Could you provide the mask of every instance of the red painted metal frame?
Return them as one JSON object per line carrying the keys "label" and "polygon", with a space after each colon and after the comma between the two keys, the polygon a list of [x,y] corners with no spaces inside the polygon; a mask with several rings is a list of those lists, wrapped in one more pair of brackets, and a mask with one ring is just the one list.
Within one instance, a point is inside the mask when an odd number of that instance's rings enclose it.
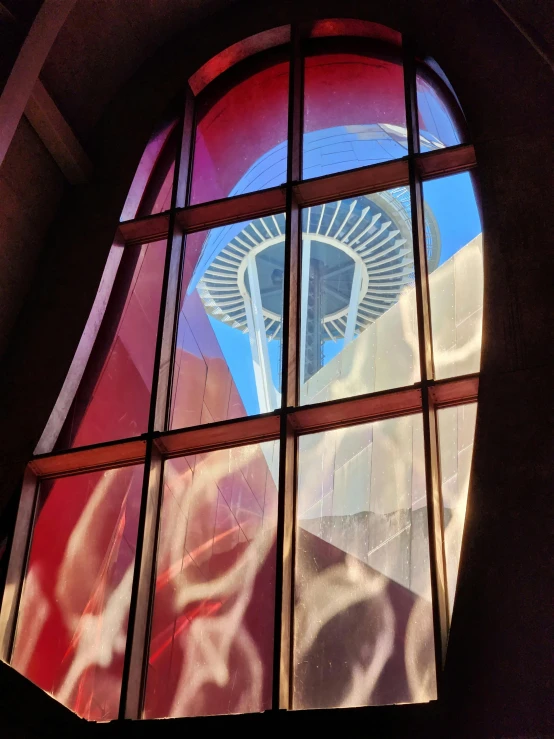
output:
{"label": "red painted metal frame", "polygon": [[278,412],[274,413],[215,423],[165,433],[155,437],[155,443],[161,454],[166,458],[202,453],[214,450],[271,441],[279,438],[280,424]]}

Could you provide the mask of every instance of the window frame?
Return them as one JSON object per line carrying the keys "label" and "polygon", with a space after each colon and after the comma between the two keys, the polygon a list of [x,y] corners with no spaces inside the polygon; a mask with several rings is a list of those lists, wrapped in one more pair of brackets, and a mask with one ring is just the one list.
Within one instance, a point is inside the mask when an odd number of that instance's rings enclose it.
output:
{"label": "window frame", "polygon": [[[140,437],[34,456],[26,467],[10,558],[0,618],[0,658],[9,663],[13,649],[18,612],[32,539],[40,483],[44,480],[137,464],[145,467],[120,701],[119,718],[142,719],[145,692],[163,486],[163,461],[175,457],[279,439],[280,451],[272,710],[292,708],[292,647],[293,631],[295,514],[298,436],[421,412],[423,421],[435,656],[438,700],[442,693],[441,673],[445,658],[449,621],[437,415],[438,409],[477,401],[480,375],[475,374],[435,380],[433,358],[422,182],[476,168],[475,151],[470,142],[426,153],[420,152],[416,82],[416,73],[422,66],[412,39],[404,37],[394,54],[402,56],[408,143],[408,153],[404,158],[302,181],[304,55],[307,44],[313,43],[305,26],[291,26],[291,44],[274,47],[278,56],[289,50],[289,91],[287,180],[283,186],[190,206],[195,123],[195,96],[187,84],[178,124],[178,144],[170,210],[120,223],[117,238],[127,247],[167,239],[148,428]],[[305,406],[299,404],[300,306],[302,227],[302,208],[349,197],[408,185],[411,199],[415,286],[421,381],[411,386]],[[182,268],[188,234],[284,211],[286,215],[282,361],[282,405],[275,412],[175,430],[168,430]],[[356,44],[374,48],[375,41],[356,38]],[[242,70],[256,59],[241,62]],[[346,46],[350,37],[340,36]]]}

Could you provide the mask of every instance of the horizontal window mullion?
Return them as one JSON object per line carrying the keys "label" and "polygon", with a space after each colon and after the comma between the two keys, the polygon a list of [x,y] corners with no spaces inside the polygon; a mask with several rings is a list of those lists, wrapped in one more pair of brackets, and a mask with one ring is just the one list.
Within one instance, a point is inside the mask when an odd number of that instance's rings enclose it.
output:
{"label": "horizontal window mullion", "polygon": [[185,233],[192,233],[255,218],[284,212],[286,205],[286,186],[282,185],[277,187],[255,192],[192,206],[178,210],[177,219]]}
{"label": "horizontal window mullion", "polygon": [[269,414],[225,421],[168,432],[155,436],[155,444],[165,458],[188,455],[226,448],[275,440],[279,438],[280,428],[280,411]]}
{"label": "horizontal window mullion", "polygon": [[41,478],[59,477],[99,470],[143,463],[146,455],[146,439],[143,437],[102,443],[91,446],[72,449],[65,452],[58,452],[34,457],[29,464],[34,473]]}
{"label": "horizontal window mullion", "polygon": [[160,213],[120,223],[118,231],[126,246],[138,245],[167,239],[169,231],[170,210]]}
{"label": "horizontal window mullion", "polygon": [[[284,409],[273,413],[180,429],[154,434],[155,444],[163,457],[170,457],[279,439],[279,416],[285,413],[298,434],[312,433],[345,425],[371,422],[376,420],[420,412],[422,407],[422,387],[419,385],[301,407]],[[144,463],[147,440],[143,437],[103,443],[34,457],[30,463],[31,470],[40,478],[60,477],[98,470]],[[472,403],[478,399],[479,375],[468,375],[424,384],[436,408]]]}
{"label": "horizontal window mullion", "polygon": [[428,391],[431,399],[434,405],[437,409],[477,402],[478,398],[479,380],[479,374],[470,375],[435,381],[428,384]]}
{"label": "horizontal window mullion", "polygon": [[343,426],[373,422],[378,420],[421,412],[422,408],[422,393],[419,385],[411,387],[343,399],[315,405],[300,407],[296,409],[288,409],[288,414],[294,429],[300,434],[314,433]]}
{"label": "horizontal window mullion", "polygon": [[[299,182],[292,183],[295,200],[301,207],[316,205],[327,201],[363,194],[369,194],[409,184],[408,158],[404,158]],[[186,234],[241,221],[283,212],[286,205],[286,185],[178,209],[177,219]],[[414,155],[420,177],[425,180],[469,170],[476,166],[474,146],[467,144],[456,146]],[[153,242],[167,238],[169,226],[169,210],[161,213],[124,222],[119,225],[119,231],[127,246]]]}
{"label": "horizontal window mullion", "polygon": [[336,200],[362,194],[369,194],[408,184],[409,179],[407,157],[388,162],[369,166],[294,183],[293,189],[296,202],[302,207],[312,206],[332,200]]}
{"label": "horizontal window mullion", "polygon": [[476,166],[475,150],[472,144],[462,144],[445,148],[423,153],[415,154],[416,167],[422,180],[426,180],[453,174],[472,169]]}

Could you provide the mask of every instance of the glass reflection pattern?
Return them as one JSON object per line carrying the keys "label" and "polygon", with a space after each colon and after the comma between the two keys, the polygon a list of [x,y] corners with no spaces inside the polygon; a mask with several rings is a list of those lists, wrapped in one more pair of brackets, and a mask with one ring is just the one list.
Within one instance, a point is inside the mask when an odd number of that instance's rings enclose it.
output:
{"label": "glass reflection pattern", "polygon": [[483,243],[482,228],[469,172],[455,175],[425,182],[423,188],[426,210],[427,234],[430,230],[429,213],[433,213],[437,223],[441,241],[441,250],[438,268],[429,277],[429,285],[435,374],[438,379],[479,372],[482,333],[483,281]]}
{"label": "glass reflection pattern", "polygon": [[104,721],[115,719],[118,714],[129,605],[133,575],[143,473],[142,465],[80,475],[43,483],[40,490],[38,509],[21,603],[11,665],[80,716],[89,720]]}
{"label": "glass reflection pattern", "polygon": [[208,87],[198,102],[198,121],[196,133],[191,199],[192,204],[255,191],[282,184],[286,178],[289,63],[279,63],[254,74],[234,86],[214,102]]}
{"label": "glass reflection pattern", "polygon": [[421,416],[409,416],[300,437],[299,452],[295,592],[294,673],[293,708],[325,708],[429,701],[436,697],[422,421]]}
{"label": "glass reflection pattern", "polygon": [[145,717],[190,716],[264,711],[271,706],[273,643],[273,625],[275,602],[275,542],[277,514],[278,441],[169,460],[164,467],[164,491],[145,711]]}
{"label": "glass reflection pattern", "polygon": [[[389,191],[311,207],[303,211],[301,317],[300,394],[301,404],[310,404],[398,387],[411,385],[419,380],[419,357],[414,280],[410,201],[408,188],[402,187]],[[429,213],[433,228],[430,232],[429,263],[435,265],[440,251],[440,242],[432,213]]]}
{"label": "glass reflection pattern", "polygon": [[147,430],[165,255],[165,242],[158,242],[137,247],[125,247],[109,297],[101,315],[91,316],[90,322],[101,322],[83,375],[54,448],[61,449],[138,436]]}
{"label": "glass reflection pattern", "polygon": [[171,198],[175,167],[175,160],[179,128],[177,119],[173,117],[169,120],[162,121],[153,133],[142,156],[121,214],[120,220],[125,221],[138,217],[159,213],[169,209],[171,205]]}
{"label": "glass reflection pattern", "polygon": [[416,77],[417,102],[418,106],[420,135],[420,146],[422,153],[438,148],[457,145],[462,141],[458,127],[448,106],[445,99],[446,93],[440,89],[438,80],[434,79],[427,73],[420,69]]}
{"label": "glass reflection pattern", "polygon": [[[54,482],[43,480],[15,635],[13,666],[86,719],[110,720],[122,709],[129,719],[255,712],[274,708],[274,691],[288,710],[428,701],[436,697],[435,658],[443,647],[433,637],[423,433],[424,416],[403,414],[424,408],[434,380],[477,371],[479,367],[482,296],[481,229],[468,173],[424,182],[426,237],[434,353],[435,374],[421,381],[409,188],[390,186],[392,171],[418,185],[420,154],[408,151],[403,71],[396,33],[337,19],[315,23],[311,34],[338,38],[305,39],[305,83],[295,74],[289,132],[289,62],[292,44],[232,65],[237,47],[222,53],[219,63],[233,66],[187,102],[186,120],[164,119],[152,135],[136,173],[91,314],[67,379],[35,453],[94,444],[96,448],[34,460],[28,474],[60,475]],[[449,601],[454,599],[470,463],[475,406],[438,411]],[[459,143],[462,124],[447,88],[420,62],[408,88],[417,87],[422,152],[433,151],[436,171],[451,172],[456,158],[439,150]],[[288,568],[277,560],[277,483],[281,475],[283,502],[297,473],[293,612],[286,601],[280,616],[294,619],[293,644],[274,632],[275,588],[289,587]],[[136,601],[138,630],[125,643],[141,493],[149,522],[140,545],[156,556],[156,569],[142,568],[136,585],[154,599]],[[291,243],[291,313],[288,327],[283,319],[286,214],[266,215],[285,206],[296,217],[296,203],[301,203],[302,250],[297,265],[296,238]],[[272,686],[274,652],[292,649],[292,706],[283,698],[285,685]],[[287,135],[296,144],[290,176],[302,158],[304,179],[330,175],[331,179],[299,183],[287,179]],[[165,232],[174,223],[166,288],[162,289],[166,246],[162,243],[136,244]],[[286,425],[292,432],[280,459],[276,440],[255,446],[254,440],[271,439]],[[152,443],[163,457],[144,455],[153,466],[112,468],[134,462]],[[11,642],[14,610],[9,596],[5,631],[0,645]],[[474,400],[477,382],[464,379],[460,402]],[[340,49],[338,37],[368,33],[379,41],[350,40]],[[382,391],[388,393],[352,403],[340,400]],[[290,367],[282,367],[282,342],[288,341]],[[21,562],[13,557],[14,582],[21,584]],[[433,478],[439,471],[435,454],[426,454]],[[287,408],[281,402],[281,377],[287,377]],[[184,235],[184,257],[178,228],[205,230]],[[395,390],[422,381],[421,388],[403,394]],[[159,321],[160,298],[168,292],[163,321]],[[142,218],[171,208],[173,192],[176,208],[158,218]],[[251,220],[235,224],[239,205]],[[178,181],[174,180],[177,148],[182,157]],[[188,207],[243,194],[239,200]],[[155,367],[155,345],[160,346],[161,366]],[[388,43],[387,56],[370,56]],[[89,473],[91,463],[110,471]],[[350,197],[366,188],[382,191]],[[141,435],[130,443],[108,443]]]}
{"label": "glass reflection pattern", "polygon": [[454,603],[467,501],[476,421],[477,403],[439,409],[438,416],[439,445],[442,485],[445,547],[447,571],[447,585],[450,613],[452,613]]}
{"label": "glass reflection pattern", "polygon": [[175,379],[172,406],[172,429],[268,412],[280,406],[280,391],[285,215],[277,214],[193,235],[187,238],[175,362]]}
{"label": "glass reflection pattern", "polygon": [[303,172],[304,179],[325,175],[403,157],[407,154],[406,125],[403,72],[401,63],[355,54],[322,54],[307,57],[305,62]]}

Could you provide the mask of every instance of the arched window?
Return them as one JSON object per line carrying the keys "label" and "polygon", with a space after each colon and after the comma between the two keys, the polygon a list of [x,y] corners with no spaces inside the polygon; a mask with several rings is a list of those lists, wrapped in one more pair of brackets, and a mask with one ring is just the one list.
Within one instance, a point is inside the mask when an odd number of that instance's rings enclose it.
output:
{"label": "arched window", "polygon": [[0,624],[4,659],[68,707],[90,720],[198,715],[425,702],[437,699],[455,589],[473,441],[481,338],[482,236],[470,173],[476,161],[455,96],[436,65],[419,60],[397,33],[372,23],[320,21],[304,29],[280,28],[231,47],[198,71],[150,140],[133,182],[93,309],[63,389],[25,477]]}

